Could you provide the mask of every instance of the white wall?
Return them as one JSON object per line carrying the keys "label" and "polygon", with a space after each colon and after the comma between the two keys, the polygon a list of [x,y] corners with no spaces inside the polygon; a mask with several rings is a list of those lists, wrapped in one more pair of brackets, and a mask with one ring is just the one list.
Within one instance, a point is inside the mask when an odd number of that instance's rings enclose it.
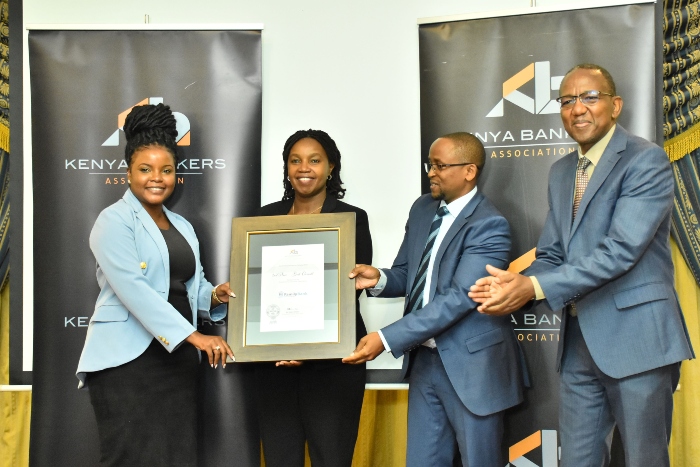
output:
{"label": "white wall", "polygon": [[[285,139],[297,129],[315,128],[327,131],[336,141],[343,156],[343,179],[348,190],[346,201],[368,211],[375,250],[375,266],[390,266],[400,244],[409,206],[420,193],[420,181],[415,177],[421,162],[428,155],[420,154],[418,34],[417,18],[530,8],[532,0],[351,0],[210,0],[198,1],[168,0],[24,0],[24,24],[140,24],[148,14],[151,23],[263,23],[263,50],[262,200],[264,204],[281,198],[281,151]],[[363,310],[369,329],[375,329],[400,317],[402,306],[399,300],[365,300]],[[537,8],[581,3],[562,0],[537,0]],[[378,364],[384,367],[396,363],[384,354]]]}

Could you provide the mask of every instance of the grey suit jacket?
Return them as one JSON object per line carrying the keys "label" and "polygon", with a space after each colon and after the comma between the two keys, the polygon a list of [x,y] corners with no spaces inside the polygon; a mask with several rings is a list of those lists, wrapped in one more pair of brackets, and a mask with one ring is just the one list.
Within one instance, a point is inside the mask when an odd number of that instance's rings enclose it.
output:
{"label": "grey suit jacket", "polygon": [[[549,210],[544,229],[537,246],[537,258],[526,273],[536,276],[545,294],[549,307],[555,311],[575,301],[582,332],[593,359],[604,373],[615,378],[621,378],[690,358],[694,356],[674,287],[673,267],[669,244],[671,212],[674,194],[674,183],[668,158],[661,148],[628,132],[617,124],[614,134],[595,169],[582,199],[575,221],[571,221],[576,168],[578,152],[567,155],[552,166],[549,177]],[[563,332],[559,342],[558,359],[559,363],[565,342]],[[562,330],[568,316],[564,312]]]}
{"label": "grey suit jacket", "polygon": [[[431,278],[429,304],[381,330],[395,358],[404,355],[403,375],[408,376],[411,363],[411,352],[428,339],[433,337],[451,383],[462,401],[471,412],[483,416],[504,410],[521,402],[523,397],[524,367],[519,347],[509,317],[494,317],[480,314],[475,309],[477,304],[468,297],[469,288],[484,272],[486,264],[507,268],[511,243],[508,222],[481,193],[477,193],[465,207],[447,232],[437,252]],[[427,194],[417,200],[411,208],[404,238],[392,268],[383,270],[387,277],[387,283],[380,296],[389,297],[407,296],[417,271],[432,221],[440,203]]]}

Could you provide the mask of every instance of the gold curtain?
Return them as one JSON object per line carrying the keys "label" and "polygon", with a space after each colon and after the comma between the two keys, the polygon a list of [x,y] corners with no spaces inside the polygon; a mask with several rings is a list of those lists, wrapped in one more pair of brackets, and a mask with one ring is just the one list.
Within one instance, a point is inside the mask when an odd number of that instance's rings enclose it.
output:
{"label": "gold curtain", "polygon": [[[9,156],[9,49],[9,9],[7,0],[0,0],[0,164],[3,176],[0,182],[0,245],[0,263],[0,385],[9,384],[9,304],[10,290],[8,278],[9,271],[8,262],[9,255],[7,245],[8,240],[7,229],[9,222],[9,201],[6,195],[9,181],[6,176]],[[0,391],[0,407],[2,411],[0,422],[0,467],[28,466],[31,393],[27,391]]]}
{"label": "gold curtain", "polygon": [[[29,436],[31,405],[31,391],[0,391],[0,407],[2,407],[2,418],[0,422],[0,467],[23,467],[29,465]],[[9,306],[10,288],[7,284],[0,292],[0,384],[7,385],[9,380]]]}
{"label": "gold curtain", "polygon": [[[700,361],[696,359],[682,362],[680,386],[674,397],[674,413],[672,435],[670,445],[671,467],[687,467],[700,465],[700,445],[698,433],[700,429]],[[700,322],[698,310],[700,310],[700,288],[697,283],[676,243],[672,241],[672,252],[675,269],[675,283],[693,346],[696,353],[700,352]]]}
{"label": "gold curtain", "polygon": [[[676,198],[672,220],[673,235],[679,243],[672,242],[672,251],[675,268],[675,285],[695,352],[700,352],[700,278],[698,266],[700,262],[698,219],[698,205],[700,181],[697,170],[698,153],[700,146],[700,21],[700,2],[696,0],[663,0],[664,18],[663,71],[664,83],[663,96],[665,149],[673,165],[676,187]],[[697,359],[682,363],[680,386],[674,397],[674,417],[670,447],[671,465],[678,467],[700,465],[700,445],[697,441],[700,415],[700,364]]]}
{"label": "gold curtain", "polygon": [[352,467],[380,466],[391,467],[400,467],[405,465],[407,430],[407,414],[408,390],[366,390],[361,416],[359,432],[354,454]]}

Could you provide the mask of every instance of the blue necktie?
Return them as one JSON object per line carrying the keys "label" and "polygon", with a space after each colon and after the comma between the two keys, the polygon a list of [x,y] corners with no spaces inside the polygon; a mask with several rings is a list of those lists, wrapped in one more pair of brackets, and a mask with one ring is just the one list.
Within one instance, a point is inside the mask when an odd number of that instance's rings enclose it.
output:
{"label": "blue necktie", "polygon": [[427,271],[430,260],[432,250],[442,222],[442,217],[449,212],[446,206],[442,206],[438,210],[435,215],[433,220],[425,247],[422,255],[421,260],[410,294],[406,314],[422,308],[423,304],[423,296],[427,275]]}

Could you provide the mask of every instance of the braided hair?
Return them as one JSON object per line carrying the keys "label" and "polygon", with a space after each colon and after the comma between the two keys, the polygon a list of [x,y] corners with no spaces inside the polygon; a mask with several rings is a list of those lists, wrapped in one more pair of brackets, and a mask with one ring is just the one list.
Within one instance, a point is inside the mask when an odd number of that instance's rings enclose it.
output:
{"label": "braided hair", "polygon": [[346,189],[342,187],[342,181],[340,177],[341,163],[341,155],[334,140],[325,131],[309,129],[310,130],[299,130],[288,138],[284,146],[283,153],[283,178],[284,194],[282,200],[294,199],[295,193],[291,183],[288,179],[288,169],[287,165],[291,149],[299,140],[306,138],[311,138],[317,141],[323,148],[326,153],[330,164],[334,165],[331,174],[331,179],[326,182],[327,195],[340,199],[344,198]]}
{"label": "braided hair", "polygon": [[176,166],[178,161],[176,141],[177,134],[176,121],[169,106],[161,103],[154,105],[135,106],[126,117],[123,129],[126,136],[125,161],[129,167],[133,154],[140,149],[151,146],[159,146],[167,150],[173,156]]}

